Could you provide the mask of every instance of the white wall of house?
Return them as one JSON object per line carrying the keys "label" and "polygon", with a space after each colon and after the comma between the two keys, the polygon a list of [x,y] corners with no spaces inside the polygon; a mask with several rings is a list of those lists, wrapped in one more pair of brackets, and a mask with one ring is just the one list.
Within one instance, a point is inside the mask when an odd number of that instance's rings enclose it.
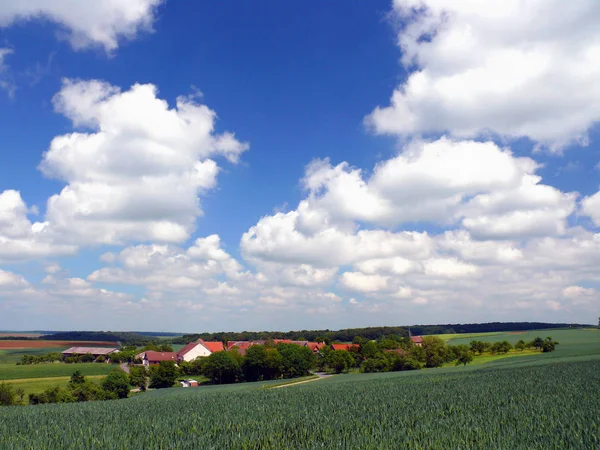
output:
{"label": "white wall of house", "polygon": [[190,362],[194,360],[199,357],[205,357],[210,355],[211,353],[207,348],[200,344],[197,344],[196,346],[183,356],[183,360],[187,362]]}

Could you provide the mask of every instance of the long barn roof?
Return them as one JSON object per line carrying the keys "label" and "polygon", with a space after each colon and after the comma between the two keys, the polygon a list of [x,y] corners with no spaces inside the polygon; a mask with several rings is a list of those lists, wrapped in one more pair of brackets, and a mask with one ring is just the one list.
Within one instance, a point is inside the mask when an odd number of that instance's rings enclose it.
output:
{"label": "long barn roof", "polygon": [[64,354],[79,354],[106,355],[118,351],[118,348],[112,348],[90,347],[72,347],[62,352]]}

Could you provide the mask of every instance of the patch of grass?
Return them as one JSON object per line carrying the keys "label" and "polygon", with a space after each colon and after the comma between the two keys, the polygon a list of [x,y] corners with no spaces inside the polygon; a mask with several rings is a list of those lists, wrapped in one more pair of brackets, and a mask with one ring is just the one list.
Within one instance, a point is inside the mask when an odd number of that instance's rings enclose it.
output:
{"label": "patch of grass", "polygon": [[[534,350],[524,350],[522,351],[511,351],[506,354],[497,354],[493,355],[490,353],[485,353],[481,355],[474,355],[474,358],[470,365],[478,365],[485,364],[503,359],[515,357],[531,356],[536,355],[540,356],[543,354],[541,352]],[[455,362],[445,363],[443,367],[450,367],[455,366]]]}
{"label": "patch of grass", "polygon": [[[15,388],[22,388],[27,396],[30,394],[38,394],[43,392],[48,389],[59,385],[62,388],[66,388],[70,380],[70,376],[68,377],[33,378],[6,381]],[[95,375],[93,376],[87,376],[86,379],[100,384],[106,376],[104,375]],[[28,399],[24,397],[24,404],[27,404]]]}
{"label": "patch of grass", "polygon": [[80,363],[76,364],[54,363],[47,363],[43,364],[29,365],[4,364],[0,364],[0,380],[7,380],[33,378],[70,377],[75,371],[79,370],[84,376],[101,375],[106,375],[112,370],[119,366],[115,365],[100,363]]}
{"label": "patch of grass", "polygon": [[22,356],[27,355],[36,356],[52,352],[61,352],[65,350],[70,347],[48,347],[44,348],[36,348],[20,349],[16,348],[12,349],[0,349],[0,364],[15,364],[22,359]]}
{"label": "patch of grass", "polygon": [[452,334],[448,334],[428,335],[430,336],[437,337],[443,340],[448,344],[455,345],[453,342],[447,342],[456,339],[467,339],[474,340],[472,339],[482,340],[479,338],[483,337],[492,336],[502,334],[498,332],[486,332],[482,333],[469,333],[457,334],[459,333]]}

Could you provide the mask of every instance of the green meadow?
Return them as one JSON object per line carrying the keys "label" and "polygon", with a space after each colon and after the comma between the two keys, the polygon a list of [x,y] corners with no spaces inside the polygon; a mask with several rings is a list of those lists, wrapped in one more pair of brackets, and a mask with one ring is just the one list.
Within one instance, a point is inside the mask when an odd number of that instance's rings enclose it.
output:
{"label": "green meadow", "polygon": [[0,364],[0,381],[4,380],[25,379],[29,378],[33,379],[57,377],[70,377],[75,371],[79,370],[83,376],[100,375],[106,375],[117,366],[115,365],[100,363],[86,363],[68,364],[55,362],[57,363],[50,363],[30,365]]}
{"label": "green meadow", "polygon": [[[419,449],[480,448],[515,449],[583,449],[600,447],[600,344],[595,333],[583,330],[553,330],[547,333],[533,332],[527,335],[513,335],[516,339],[550,335],[561,343],[555,352],[492,360],[483,364],[405,372],[341,375],[277,389],[264,389],[274,383],[246,383],[190,389],[167,389],[149,392],[118,401],[12,407],[3,408],[0,424],[0,449],[77,449],[81,448],[160,449],[275,449],[304,448],[335,449],[348,448],[383,449],[396,448]],[[498,341],[498,334],[488,338]]]}

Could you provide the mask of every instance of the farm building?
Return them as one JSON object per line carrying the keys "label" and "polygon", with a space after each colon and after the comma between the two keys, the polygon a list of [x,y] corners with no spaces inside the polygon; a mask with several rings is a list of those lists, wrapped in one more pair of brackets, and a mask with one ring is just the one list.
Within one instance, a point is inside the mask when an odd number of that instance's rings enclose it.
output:
{"label": "farm building", "polygon": [[200,339],[198,341],[189,343],[177,353],[177,361],[185,361],[189,362],[194,360],[199,357],[205,357],[215,352],[224,351],[224,347],[222,342],[207,342]]}
{"label": "farm building", "polygon": [[180,381],[182,387],[198,387],[199,384],[198,381],[191,379],[187,380]]}
{"label": "farm building", "polygon": [[259,340],[255,341],[227,341],[227,351],[235,349],[243,356],[245,355],[248,348],[253,345],[264,345],[266,341],[264,340]]}
{"label": "farm building", "polygon": [[63,358],[74,356],[78,356],[90,354],[96,358],[100,356],[108,357],[111,353],[118,352],[118,348],[111,348],[89,347],[72,347],[62,352]]}
{"label": "farm building", "polygon": [[416,346],[422,346],[423,340],[424,339],[420,336],[411,336],[410,339]]}
{"label": "farm building", "polygon": [[326,346],[326,344],[325,343],[311,342],[307,342],[307,343],[303,345],[307,347],[314,353],[318,353],[322,348]]}
{"label": "farm building", "polygon": [[144,355],[142,359],[144,365],[147,367],[151,365],[157,365],[163,361],[170,361],[177,362],[177,352],[165,352],[147,351],[142,354]]}
{"label": "farm building", "polygon": [[280,344],[293,344],[297,345],[304,346],[309,342],[307,341],[297,341],[286,339],[274,339],[273,341],[275,345]]}

